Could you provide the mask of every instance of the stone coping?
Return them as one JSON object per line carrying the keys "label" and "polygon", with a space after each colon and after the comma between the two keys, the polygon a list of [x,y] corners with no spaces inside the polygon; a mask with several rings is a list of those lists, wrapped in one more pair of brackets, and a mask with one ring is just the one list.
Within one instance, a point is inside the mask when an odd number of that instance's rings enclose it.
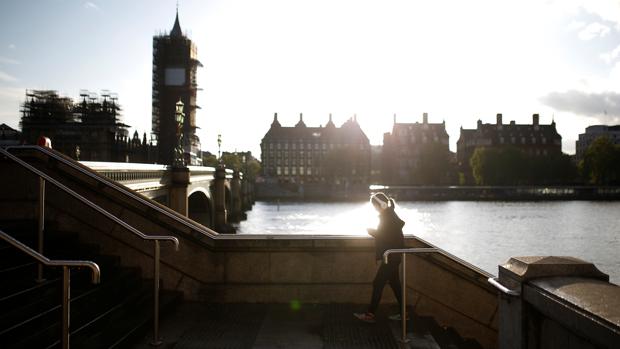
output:
{"label": "stone coping", "polygon": [[552,277],[531,281],[531,284],[551,294],[562,301],[570,304],[584,311],[608,322],[620,330],[620,286],[599,280],[579,277]]}
{"label": "stone coping", "polygon": [[605,281],[609,281],[609,276],[601,271],[592,263],[577,258],[566,256],[526,256],[524,257],[512,257],[504,264],[499,266],[500,277],[504,275],[516,280],[523,282],[532,279],[548,277],[558,277],[562,276],[571,277],[585,277]]}

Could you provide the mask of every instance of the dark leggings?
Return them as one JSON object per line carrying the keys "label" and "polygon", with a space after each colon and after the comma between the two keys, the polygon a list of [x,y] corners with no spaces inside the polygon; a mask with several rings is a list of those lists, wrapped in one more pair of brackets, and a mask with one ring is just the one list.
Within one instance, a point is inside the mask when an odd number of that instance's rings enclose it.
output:
{"label": "dark leggings", "polygon": [[367,312],[375,313],[379,304],[385,284],[389,282],[390,285],[399,304],[399,309],[402,309],[402,294],[401,285],[399,277],[399,269],[400,261],[391,261],[387,264],[383,263],[382,262],[377,272],[373,282],[373,289],[370,306]]}

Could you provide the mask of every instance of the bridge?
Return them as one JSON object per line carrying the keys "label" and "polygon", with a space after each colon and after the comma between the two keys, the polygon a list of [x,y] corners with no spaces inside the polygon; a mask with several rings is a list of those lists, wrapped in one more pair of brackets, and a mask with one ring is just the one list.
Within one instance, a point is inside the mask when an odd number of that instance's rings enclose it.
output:
{"label": "bridge", "polygon": [[[221,167],[190,166],[179,168],[164,165],[150,164],[82,161],[81,164],[114,181],[127,187],[144,196],[168,207],[211,229],[222,232],[230,231],[228,223],[240,221],[244,216],[244,212],[252,207],[254,200],[254,187],[253,183],[245,179],[242,172]],[[50,151],[49,156],[58,156]]]}

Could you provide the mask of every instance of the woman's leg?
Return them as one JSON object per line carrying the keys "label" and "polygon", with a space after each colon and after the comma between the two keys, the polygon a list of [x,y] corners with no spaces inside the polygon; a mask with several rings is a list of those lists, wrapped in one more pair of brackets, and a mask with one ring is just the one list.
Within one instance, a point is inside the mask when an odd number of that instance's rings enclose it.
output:
{"label": "woman's leg", "polygon": [[390,278],[390,269],[388,264],[381,263],[373,282],[373,290],[370,305],[368,309],[368,313],[376,313],[382,294],[384,287]]}
{"label": "woman's leg", "polygon": [[389,268],[389,283],[398,302],[399,306],[399,313],[402,309],[402,285],[400,281],[399,274],[399,268],[400,262],[396,263],[388,264]]}

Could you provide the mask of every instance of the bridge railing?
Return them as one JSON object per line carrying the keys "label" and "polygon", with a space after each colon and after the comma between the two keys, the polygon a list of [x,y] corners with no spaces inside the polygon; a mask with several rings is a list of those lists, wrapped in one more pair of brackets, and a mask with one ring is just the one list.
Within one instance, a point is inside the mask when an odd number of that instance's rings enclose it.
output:
{"label": "bridge railing", "polygon": [[[154,242],[154,254],[153,258],[154,266],[154,315],[153,344],[160,344],[159,333],[159,298],[160,276],[160,241],[171,241],[175,246],[175,250],[178,251],[179,241],[176,237],[164,235],[160,236],[154,235],[147,235],[135,228],[98,205],[89,200],[63,184],[12,154],[8,150],[0,149],[0,154],[11,160],[39,177],[40,179],[39,201],[38,246],[39,254],[42,254],[43,248],[43,230],[45,218],[44,214],[45,210],[45,183],[48,182],[104,216],[144,240],[149,240]],[[77,169],[74,163],[65,159],[49,149],[37,146],[24,146],[20,147],[9,147],[13,149],[17,148],[32,149],[40,151],[64,163]],[[38,278],[42,280],[42,265],[39,266]]]}
{"label": "bridge railing", "polygon": [[166,185],[166,180],[167,168],[165,165],[129,163],[101,162],[88,161],[81,161],[80,163],[90,168],[100,174],[112,180],[123,184],[131,189],[139,192],[147,190],[156,190]]}
{"label": "bridge railing", "polygon": [[[151,200],[146,199],[113,180],[94,171],[85,165],[79,164],[59,153],[43,147],[35,146],[13,146],[5,148],[8,150],[18,149],[38,151],[56,160],[90,178],[111,188],[122,195],[131,198],[163,215],[191,229],[199,231],[212,237],[217,237],[218,233],[205,227],[194,223],[175,211],[155,203]],[[158,166],[166,167],[162,165],[154,165]]]}

